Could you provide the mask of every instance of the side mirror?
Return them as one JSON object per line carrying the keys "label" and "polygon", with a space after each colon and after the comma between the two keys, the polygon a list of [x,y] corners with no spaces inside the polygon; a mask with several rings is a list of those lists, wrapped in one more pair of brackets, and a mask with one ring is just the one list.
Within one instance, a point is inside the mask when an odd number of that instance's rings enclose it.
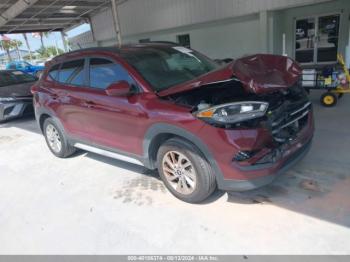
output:
{"label": "side mirror", "polygon": [[118,82],[110,84],[105,90],[107,95],[110,96],[120,96],[127,95],[130,91],[131,87],[129,83],[126,81],[123,80]]}

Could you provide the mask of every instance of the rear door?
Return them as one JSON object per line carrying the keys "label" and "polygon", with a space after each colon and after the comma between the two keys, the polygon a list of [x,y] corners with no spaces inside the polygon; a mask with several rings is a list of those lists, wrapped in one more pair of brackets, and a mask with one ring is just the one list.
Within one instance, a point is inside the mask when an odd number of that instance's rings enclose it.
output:
{"label": "rear door", "polygon": [[[54,104],[53,108],[56,114],[63,124],[65,129],[69,134],[71,136],[88,140],[89,136],[85,129],[85,118],[88,112],[88,106],[86,105],[84,97],[81,96],[82,90],[87,89],[87,80],[85,58],[71,60],[63,63],[62,63],[57,74],[52,76],[52,77],[56,78],[57,83],[55,84],[55,88],[51,90],[52,103]],[[54,70],[51,74],[55,74]]]}

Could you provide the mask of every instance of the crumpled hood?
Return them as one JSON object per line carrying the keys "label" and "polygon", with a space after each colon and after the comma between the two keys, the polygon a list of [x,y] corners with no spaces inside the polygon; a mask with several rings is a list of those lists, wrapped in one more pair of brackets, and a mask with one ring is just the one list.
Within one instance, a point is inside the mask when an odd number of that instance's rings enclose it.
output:
{"label": "crumpled hood", "polygon": [[222,81],[227,81],[231,79],[235,79],[240,81],[247,92],[259,94],[274,91],[281,89],[286,89],[294,85],[298,80],[301,74],[301,69],[297,62],[288,57],[276,55],[264,54],[255,54],[257,55],[247,56],[236,60],[224,67],[187,82],[159,92],[158,95],[165,96],[190,90],[206,85],[213,84]]}
{"label": "crumpled hood", "polygon": [[262,54],[244,57],[233,62],[232,67],[233,74],[240,80],[247,91],[254,93],[264,93],[280,89],[285,89],[294,85],[298,80],[301,74],[301,68],[295,61],[288,57],[276,55]]}

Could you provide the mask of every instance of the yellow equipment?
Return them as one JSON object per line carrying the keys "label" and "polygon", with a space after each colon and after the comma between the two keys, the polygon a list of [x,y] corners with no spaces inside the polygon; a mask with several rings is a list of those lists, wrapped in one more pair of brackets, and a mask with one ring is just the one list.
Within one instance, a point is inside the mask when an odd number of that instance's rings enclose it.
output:
{"label": "yellow equipment", "polygon": [[[337,56],[338,63],[341,68],[340,69],[344,72],[341,74],[339,74],[337,81],[336,87],[332,89],[330,89],[321,96],[321,102],[323,106],[330,107],[335,106],[337,103],[339,98],[340,98],[346,93],[350,93],[350,75],[349,71],[346,66],[344,59],[339,53]],[[332,77],[329,77],[323,80],[326,86],[332,82]]]}

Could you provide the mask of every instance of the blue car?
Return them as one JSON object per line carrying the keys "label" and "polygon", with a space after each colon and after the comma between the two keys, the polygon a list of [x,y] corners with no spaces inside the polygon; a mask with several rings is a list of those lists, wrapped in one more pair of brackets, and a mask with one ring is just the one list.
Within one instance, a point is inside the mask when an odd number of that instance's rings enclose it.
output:
{"label": "blue car", "polygon": [[32,65],[29,63],[25,61],[13,61],[9,63],[8,63],[6,67],[6,69],[11,70],[17,70],[37,76],[40,76],[41,72],[43,71],[45,67],[43,66],[38,66]]}

